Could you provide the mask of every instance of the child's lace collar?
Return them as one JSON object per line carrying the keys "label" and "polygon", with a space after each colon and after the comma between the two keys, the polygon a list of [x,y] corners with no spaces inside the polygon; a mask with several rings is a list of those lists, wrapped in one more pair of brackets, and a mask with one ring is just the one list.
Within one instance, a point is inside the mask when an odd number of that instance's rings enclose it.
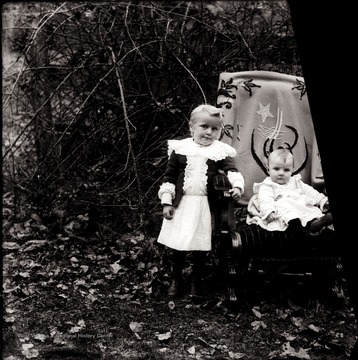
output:
{"label": "child's lace collar", "polygon": [[235,149],[229,145],[220,141],[216,140],[209,146],[202,146],[194,142],[192,137],[180,140],[168,140],[168,155],[170,155],[173,150],[178,154],[189,156],[188,155],[196,156],[194,155],[200,155],[212,160],[217,161],[224,159],[229,156],[230,157],[234,157],[237,153]]}

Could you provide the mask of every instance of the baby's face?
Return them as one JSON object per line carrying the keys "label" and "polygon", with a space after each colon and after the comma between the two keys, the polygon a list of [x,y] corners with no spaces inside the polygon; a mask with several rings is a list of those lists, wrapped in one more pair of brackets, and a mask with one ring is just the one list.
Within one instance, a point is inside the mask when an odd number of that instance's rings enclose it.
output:
{"label": "baby's face", "polygon": [[219,136],[221,131],[221,127],[222,121],[220,118],[211,116],[206,113],[199,113],[196,121],[191,127],[192,134],[195,142],[203,146],[208,146],[212,144]]}
{"label": "baby's face", "polygon": [[277,156],[272,156],[274,157],[270,157],[269,164],[269,169],[268,167],[270,177],[273,182],[280,184],[286,184],[289,180],[292,174],[293,170],[293,158],[287,158],[285,162]]}

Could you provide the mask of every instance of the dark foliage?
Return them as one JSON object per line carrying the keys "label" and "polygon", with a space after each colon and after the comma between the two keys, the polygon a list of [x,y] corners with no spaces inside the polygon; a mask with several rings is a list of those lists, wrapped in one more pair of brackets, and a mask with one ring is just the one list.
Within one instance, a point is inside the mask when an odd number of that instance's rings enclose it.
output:
{"label": "dark foliage", "polygon": [[16,197],[14,203],[20,206],[25,203],[37,208],[42,218],[52,225],[55,233],[62,230],[54,225],[60,211],[67,210],[66,219],[81,216],[87,218],[86,231],[96,231],[102,226],[110,227],[114,231],[126,231],[141,227],[148,231],[156,232],[160,211],[157,194],[167,157],[166,140],[187,136],[189,115],[192,108],[201,103],[216,103],[219,73],[252,70],[270,70],[302,76],[287,4],[283,1],[238,1],[216,2],[156,1],[130,2],[119,2],[17,3],[4,5],[3,13],[12,30],[8,33],[15,62],[4,72],[4,115],[5,137],[3,162],[4,188]]}

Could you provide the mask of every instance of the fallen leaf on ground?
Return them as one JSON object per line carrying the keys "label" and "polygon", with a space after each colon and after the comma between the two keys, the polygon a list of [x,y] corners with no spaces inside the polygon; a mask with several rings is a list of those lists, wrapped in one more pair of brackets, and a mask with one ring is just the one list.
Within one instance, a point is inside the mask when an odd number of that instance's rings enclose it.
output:
{"label": "fallen leaf on ground", "polygon": [[194,355],[196,350],[195,351],[195,346],[193,346],[191,347],[187,350],[191,355]]}
{"label": "fallen leaf on ground", "polygon": [[156,335],[158,339],[159,340],[161,341],[169,339],[171,336],[171,331],[169,331],[163,334],[156,333]]}
{"label": "fallen leaf on ground", "polygon": [[141,324],[137,322],[131,322],[129,325],[129,326],[132,331],[132,332],[137,333],[142,331],[143,329],[143,328],[142,324]]}

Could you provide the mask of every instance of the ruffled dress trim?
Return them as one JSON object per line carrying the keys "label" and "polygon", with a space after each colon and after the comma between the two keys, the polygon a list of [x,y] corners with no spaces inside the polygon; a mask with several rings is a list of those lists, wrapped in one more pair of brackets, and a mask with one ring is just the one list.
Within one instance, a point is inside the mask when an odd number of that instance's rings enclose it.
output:
{"label": "ruffled dress trim", "polygon": [[208,166],[206,163],[206,159],[202,157],[194,156],[187,156],[187,163],[185,168],[183,188],[184,194],[189,195],[196,195],[200,196],[207,195],[207,182],[208,178],[207,173]]}
{"label": "ruffled dress trim", "polygon": [[186,155],[186,156],[191,155],[191,156],[200,155],[214,161],[219,161],[224,159],[229,156],[230,157],[235,157],[237,153],[235,149],[231,146],[218,140],[214,140],[212,144],[208,146],[202,146],[194,142],[193,138],[188,138],[180,140],[168,140],[168,157],[174,149],[177,154]]}
{"label": "ruffled dress trim", "polygon": [[175,185],[169,182],[164,182],[160,187],[158,191],[158,196],[161,201],[162,204],[166,204],[171,205],[173,200],[175,196]]}
{"label": "ruffled dress trim", "polygon": [[[263,184],[269,185],[273,188],[275,189],[282,188],[282,185],[278,184],[271,180],[271,178],[267,177],[262,182],[253,184],[253,190],[254,194],[257,194],[260,186]],[[296,183],[302,178],[300,174],[296,174],[291,177],[290,182],[294,181],[296,184],[295,188],[296,187],[297,188],[300,186]]]}

